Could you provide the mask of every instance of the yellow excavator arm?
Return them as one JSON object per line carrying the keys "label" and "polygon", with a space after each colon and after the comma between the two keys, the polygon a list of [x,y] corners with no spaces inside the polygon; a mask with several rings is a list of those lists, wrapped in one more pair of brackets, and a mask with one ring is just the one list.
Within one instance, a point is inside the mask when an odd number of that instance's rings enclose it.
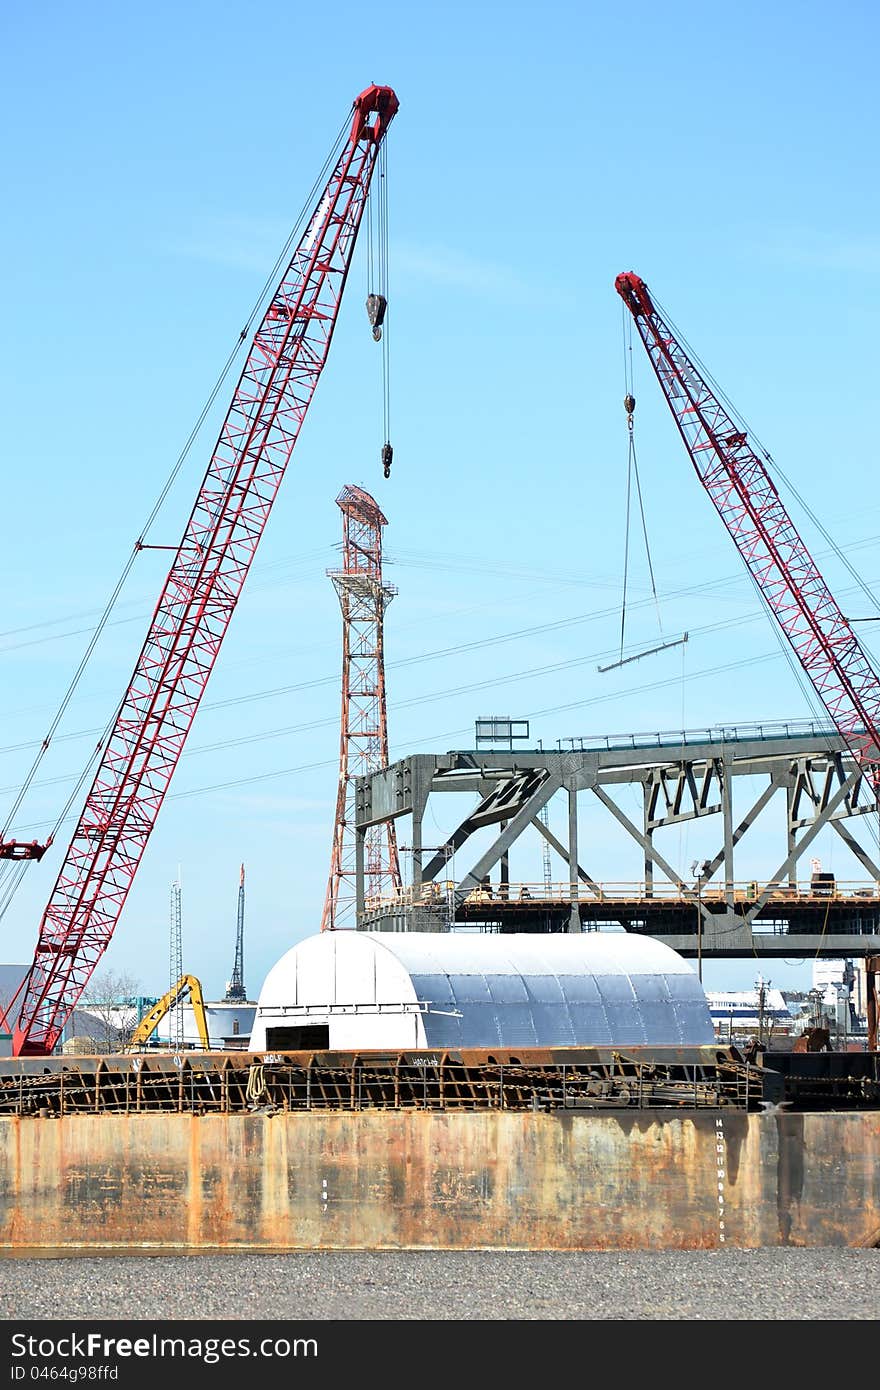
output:
{"label": "yellow excavator arm", "polygon": [[206,1051],[210,1050],[206,1013],[200,981],[194,976],[184,974],[143,1017],[134,1032],[124,1051],[131,1051],[143,1046],[151,1036],[158,1024],[173,1007],[182,1003],[188,994],[195,1019],[202,1048]]}

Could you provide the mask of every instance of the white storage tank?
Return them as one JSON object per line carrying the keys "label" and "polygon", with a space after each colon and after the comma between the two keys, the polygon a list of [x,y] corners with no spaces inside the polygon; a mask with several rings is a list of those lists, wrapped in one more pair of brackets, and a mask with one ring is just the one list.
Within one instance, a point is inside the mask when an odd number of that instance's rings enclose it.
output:
{"label": "white storage tank", "polygon": [[[204,1002],[205,1019],[211,1049],[221,1051],[246,1050],[251,1047],[250,1036],[256,1009],[255,1003],[227,1001]],[[198,1026],[192,1004],[187,1001],[178,1007],[182,1009],[182,1042],[186,1048],[200,1048],[201,1042]],[[172,1046],[177,1036],[176,1011],[168,1012],[155,1029],[155,1041],[160,1047],[167,1048]]]}
{"label": "white storage tank", "polygon": [[558,934],[372,933],[347,930],[318,933],[293,947],[270,969],[260,993],[250,1041],[251,1051],[366,1050],[393,1048],[492,1048],[563,1046],[702,1045],[715,1041],[708,1001],[695,970],[675,951],[653,938],[617,932]]}

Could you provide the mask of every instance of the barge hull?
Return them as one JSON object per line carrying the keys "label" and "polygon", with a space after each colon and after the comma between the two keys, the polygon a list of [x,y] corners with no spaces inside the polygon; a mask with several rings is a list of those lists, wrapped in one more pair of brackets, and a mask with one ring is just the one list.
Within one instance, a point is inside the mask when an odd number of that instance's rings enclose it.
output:
{"label": "barge hull", "polygon": [[532,1250],[758,1248],[772,1246],[875,1246],[880,1244],[880,1110],[751,1113],[721,1108],[686,1112],[652,1109],[593,1112],[324,1112],[204,1115],[160,1113],[39,1117],[11,1116],[0,1118],[0,1249],[43,1249],[87,1251],[112,1248],[252,1251],[521,1249]]}

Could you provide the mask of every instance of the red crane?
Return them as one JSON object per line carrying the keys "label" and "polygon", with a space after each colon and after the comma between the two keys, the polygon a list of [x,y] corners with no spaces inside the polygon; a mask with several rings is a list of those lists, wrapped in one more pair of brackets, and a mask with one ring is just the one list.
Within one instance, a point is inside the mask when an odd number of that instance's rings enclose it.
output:
{"label": "red crane", "polygon": [[392,88],[372,85],[355,98],[350,132],[307,226],[256,331],[197,498],[162,591],[133,674],[117,714],[43,918],[32,964],[7,1016],[14,1022],[13,1055],[49,1055],[114,931],[185,742],[325,362],[380,146],[399,105]]}
{"label": "red crane", "polygon": [[880,796],[880,680],[848,620],[844,616],[797,531],[762,460],[750,446],[746,432],[731,417],[656,308],[645,282],[631,271],[617,276],[614,286],[629,309],[697,473],[765,599],[850,752],[868,778],[877,801]]}

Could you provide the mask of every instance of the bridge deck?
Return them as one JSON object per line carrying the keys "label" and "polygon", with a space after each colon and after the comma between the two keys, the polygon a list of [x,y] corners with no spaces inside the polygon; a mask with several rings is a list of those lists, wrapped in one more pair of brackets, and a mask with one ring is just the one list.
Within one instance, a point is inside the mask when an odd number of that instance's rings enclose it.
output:
{"label": "bridge deck", "polygon": [[[880,894],[874,883],[845,883],[823,892],[808,886],[776,886],[749,923],[746,919],[764,888],[759,884],[735,885],[728,890],[709,884],[698,898],[670,883],[655,884],[649,892],[643,884],[602,884],[579,885],[578,915],[584,930],[611,926],[661,939],[685,956],[736,956],[752,949],[769,956],[870,956],[880,953]],[[454,925],[504,933],[569,931],[572,904],[569,884],[496,884],[471,891],[456,906],[453,884],[434,883],[395,899],[370,904],[362,924],[364,930],[381,930],[395,920],[395,930],[419,907],[436,913],[438,929]]]}

